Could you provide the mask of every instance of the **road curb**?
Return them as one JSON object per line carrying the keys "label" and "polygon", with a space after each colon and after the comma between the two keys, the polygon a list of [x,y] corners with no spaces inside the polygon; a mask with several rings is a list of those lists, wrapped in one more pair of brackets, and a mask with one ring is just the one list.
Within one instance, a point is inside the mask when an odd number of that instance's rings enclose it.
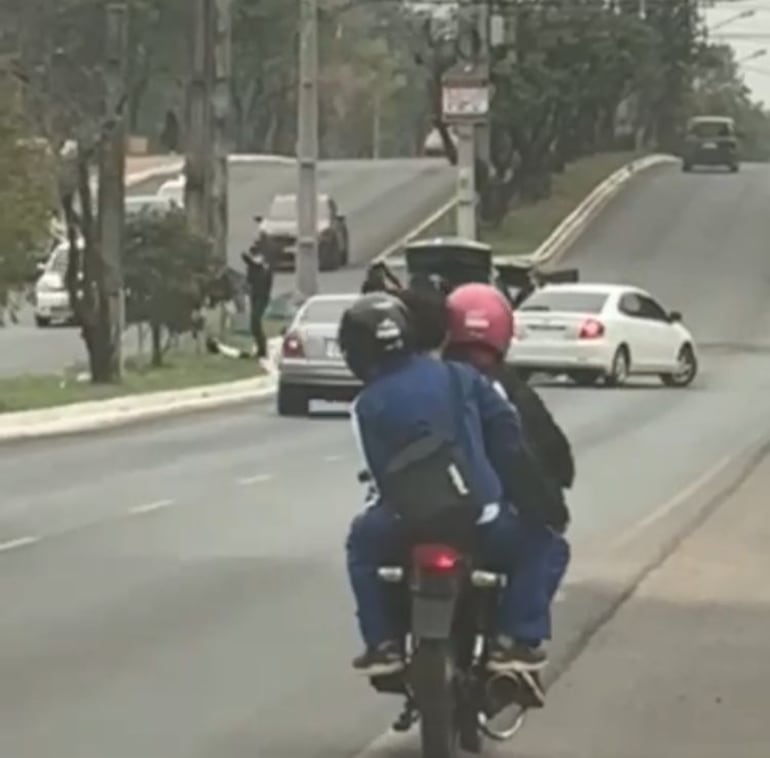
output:
{"label": "road curb", "polygon": [[2,414],[0,418],[0,444],[8,442],[93,431],[180,414],[225,407],[272,396],[275,392],[275,380],[272,373],[258,378],[162,392],[120,397],[104,400],[83,402],[43,409]]}
{"label": "road curb", "polygon": [[[0,442],[79,433],[119,426],[143,420],[149,420],[207,409],[212,409],[270,397],[277,389],[275,374],[256,380],[210,385],[184,390],[123,397],[112,400],[73,404],[49,409],[0,414]],[[666,155],[650,155],[624,166],[598,185],[556,229],[536,251],[528,256],[510,256],[516,260],[529,259],[538,264],[549,262],[565,252],[591,222],[632,177],[653,166],[676,162],[674,157]],[[380,261],[395,254],[410,240],[421,234],[455,206],[457,198],[452,198],[375,258]],[[134,185],[150,179],[178,175],[181,169],[175,165],[161,166],[134,173],[127,179]],[[295,160],[284,156],[245,155],[230,157],[233,165],[250,165],[261,163],[295,164]],[[278,339],[272,347],[277,347]]]}
{"label": "road curb", "polygon": [[[568,573],[567,598],[571,595],[585,603],[586,596],[600,595],[603,600],[587,603],[583,614],[567,633],[556,638],[551,653],[551,664],[543,682],[550,688],[572,665],[602,628],[611,622],[648,576],[672,556],[687,538],[700,528],[718,511],[723,508],[770,454],[770,435],[763,433],[755,438],[687,494],[675,508],[666,511],[662,517],[636,533],[633,539],[606,548],[602,559],[596,560],[594,556],[603,554],[596,544],[576,545],[575,552],[590,555],[579,574]],[[569,613],[566,608],[557,609],[556,629],[567,626],[559,623],[558,615]]]}
{"label": "road curb", "polygon": [[[175,178],[183,172],[185,163],[184,159],[176,159],[169,163],[129,173],[126,178],[126,186],[130,188],[147,181],[155,179],[170,179]],[[296,166],[296,159],[286,156],[267,154],[243,154],[230,156],[229,164],[234,166],[245,165],[253,165],[261,163],[288,166]]]}
{"label": "road curb", "polygon": [[623,166],[597,185],[554,230],[536,250],[528,254],[507,256],[510,261],[526,261],[537,265],[554,264],[579,238],[597,216],[602,212],[609,202],[625,188],[629,181],[648,169],[677,162],[676,158],[667,154],[653,154],[635,160]]}

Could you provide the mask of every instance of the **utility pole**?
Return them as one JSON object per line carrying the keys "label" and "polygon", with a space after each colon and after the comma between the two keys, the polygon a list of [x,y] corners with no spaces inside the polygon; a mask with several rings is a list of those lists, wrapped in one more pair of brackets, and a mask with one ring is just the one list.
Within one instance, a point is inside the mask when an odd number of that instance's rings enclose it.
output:
{"label": "utility pole", "polygon": [[[478,62],[489,68],[491,55],[490,35],[491,19],[489,0],[483,0],[475,6],[476,26],[479,41]],[[491,129],[488,121],[483,121],[476,126],[475,144],[475,153],[477,158],[488,164],[490,163],[490,153]]]}
{"label": "utility pole", "polygon": [[212,203],[211,228],[216,253],[223,266],[227,265],[228,253],[228,198],[230,138],[231,39],[232,35],[231,0],[215,0],[214,8],[213,73],[211,109],[213,115],[212,176]]}
{"label": "utility pole", "polygon": [[300,21],[298,119],[297,157],[298,161],[298,192],[297,199],[298,241],[296,259],[296,278],[297,290],[302,297],[312,296],[318,292],[317,195],[318,122],[318,0],[301,0]]}
{"label": "utility pole", "polygon": [[106,47],[105,73],[107,130],[100,142],[98,195],[99,251],[103,268],[103,290],[100,294],[106,296],[110,347],[111,374],[114,379],[121,379],[123,364],[122,338],[124,323],[124,294],[122,268],[125,202],[125,166],[126,134],[124,114],[127,94],[126,79],[128,43],[128,10],[126,2],[112,2],[106,8]]}
{"label": "utility pole", "polygon": [[489,68],[479,63],[462,63],[444,74],[442,82],[442,110],[445,121],[454,125],[458,136],[457,219],[457,231],[462,238],[477,239],[476,209],[475,162],[475,131],[478,124],[486,122],[489,112]]}
{"label": "utility pole", "polygon": [[212,162],[211,158],[213,151],[211,121],[211,92],[212,88],[210,31],[212,27],[212,0],[190,0],[193,4],[193,24],[191,58],[190,62],[191,72],[187,101],[187,112],[185,178],[184,203],[190,230],[207,237],[211,227],[211,215],[210,211]]}
{"label": "utility pole", "polygon": [[372,127],[372,157],[374,161],[380,159],[381,143],[382,100],[378,81],[375,80],[373,84],[373,112],[372,116],[373,120]]}
{"label": "utility pole", "polygon": [[476,221],[475,153],[475,131],[478,127],[473,124],[462,123],[457,125],[458,147],[457,224],[457,232],[460,237],[475,240],[477,236]]}
{"label": "utility pole", "polygon": [[[213,61],[213,85],[211,89],[211,113],[213,117],[212,140],[212,173],[210,221],[215,253],[222,267],[222,272],[226,271],[228,258],[229,216],[229,192],[230,117],[232,50],[232,0],[214,0],[212,32]],[[219,327],[220,337],[224,338],[227,330],[227,309],[223,302],[219,310]]]}

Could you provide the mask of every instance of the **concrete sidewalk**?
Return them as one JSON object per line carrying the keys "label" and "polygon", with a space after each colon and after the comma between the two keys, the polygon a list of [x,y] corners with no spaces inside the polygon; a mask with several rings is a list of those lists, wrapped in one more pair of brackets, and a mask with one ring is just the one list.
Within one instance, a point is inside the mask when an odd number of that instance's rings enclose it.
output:
{"label": "concrete sidewalk", "polygon": [[526,758],[768,758],[770,754],[770,718],[767,711],[770,694],[770,460],[764,460],[744,484],[645,581],[611,621],[594,637],[587,649],[551,689],[546,710],[533,716],[513,745],[501,748],[498,754]]}

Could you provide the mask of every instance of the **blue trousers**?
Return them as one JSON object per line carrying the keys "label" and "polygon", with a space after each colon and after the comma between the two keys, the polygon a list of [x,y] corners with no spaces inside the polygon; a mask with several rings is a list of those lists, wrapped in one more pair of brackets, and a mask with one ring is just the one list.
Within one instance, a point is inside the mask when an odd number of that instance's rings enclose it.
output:
{"label": "blue trousers", "polygon": [[[507,575],[508,582],[501,598],[497,631],[525,644],[536,645],[551,637],[551,602],[567,569],[570,557],[569,545],[563,536],[547,527],[523,522],[514,509],[504,506],[495,521],[477,526],[481,559],[487,568]],[[377,576],[377,567],[401,561],[402,547],[398,521],[389,510],[378,504],[369,507],[353,519],[346,545],[348,574],[355,599],[360,630],[366,645],[372,647],[400,636],[389,610],[386,594],[387,589]]]}

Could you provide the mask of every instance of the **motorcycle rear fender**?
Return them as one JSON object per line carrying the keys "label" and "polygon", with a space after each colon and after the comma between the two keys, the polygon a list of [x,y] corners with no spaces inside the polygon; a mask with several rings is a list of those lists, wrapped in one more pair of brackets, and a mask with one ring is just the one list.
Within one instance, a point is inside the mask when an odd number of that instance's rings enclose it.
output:
{"label": "motorcycle rear fender", "polygon": [[454,617],[460,591],[460,577],[459,573],[437,576],[416,575],[413,579],[411,589],[411,616],[412,634],[415,639],[449,639],[452,635]]}

